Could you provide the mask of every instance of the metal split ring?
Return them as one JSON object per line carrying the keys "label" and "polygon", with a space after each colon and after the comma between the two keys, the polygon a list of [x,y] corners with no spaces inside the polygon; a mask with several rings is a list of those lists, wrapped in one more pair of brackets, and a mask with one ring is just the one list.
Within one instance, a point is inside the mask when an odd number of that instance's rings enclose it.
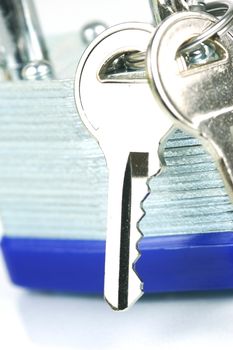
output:
{"label": "metal split ring", "polygon": [[[188,52],[193,51],[193,49],[210,38],[217,34],[221,35],[227,31],[228,31],[232,24],[233,16],[233,5],[232,1],[228,0],[224,0],[221,4],[221,9],[224,9],[224,5],[225,5],[227,9],[225,13],[221,19],[217,22],[212,25],[206,30],[201,34],[195,38],[190,40],[190,41],[181,47],[180,51],[183,52]],[[214,12],[214,8],[219,9],[219,3],[215,2],[214,3],[210,3],[210,4],[212,8],[212,13]]]}
{"label": "metal split ring", "polygon": [[[205,3],[206,12],[210,13],[217,18],[219,18],[219,20],[202,33],[185,44],[180,48],[180,52],[184,52],[188,53],[193,50],[207,40],[217,34],[221,35],[227,31],[228,31],[232,24],[233,18],[233,2],[230,0],[225,0],[221,2],[222,3],[209,1],[210,2]],[[125,55],[125,64],[128,68],[133,69],[143,69],[145,65],[145,56],[146,58],[145,52],[132,52]],[[189,9],[183,4],[184,0],[179,0],[180,6],[183,10],[183,11],[187,11]],[[188,7],[192,8],[193,4]],[[150,2],[153,3],[153,1]]]}

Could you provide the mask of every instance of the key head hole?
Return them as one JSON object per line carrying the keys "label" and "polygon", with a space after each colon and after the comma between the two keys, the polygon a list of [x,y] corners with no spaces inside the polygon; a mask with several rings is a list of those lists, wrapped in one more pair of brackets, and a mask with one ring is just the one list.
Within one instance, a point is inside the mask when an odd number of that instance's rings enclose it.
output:
{"label": "key head hole", "polygon": [[145,70],[145,53],[137,50],[127,50],[118,52],[105,61],[98,72],[97,76],[100,82],[104,83],[111,82],[120,83],[129,82],[135,80],[139,80],[146,79]]}
{"label": "key head hole", "polygon": [[220,64],[220,62],[225,63],[228,58],[228,54],[226,50],[220,43],[217,39],[209,39],[202,43],[191,51],[187,52],[180,51],[178,50],[176,55],[176,59],[178,66],[179,72],[182,74],[192,74],[201,70],[209,69],[211,66],[215,66]]}

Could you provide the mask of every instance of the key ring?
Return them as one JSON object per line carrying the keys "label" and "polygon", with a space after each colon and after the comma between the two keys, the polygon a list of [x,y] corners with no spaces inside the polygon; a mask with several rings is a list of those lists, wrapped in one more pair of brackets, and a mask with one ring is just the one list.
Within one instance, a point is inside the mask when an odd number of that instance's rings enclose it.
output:
{"label": "key ring", "polygon": [[[231,27],[231,23],[233,19],[233,4],[231,1],[225,0],[221,3],[222,6],[226,5],[227,6],[227,10],[223,17],[221,19],[206,30],[200,35],[194,39],[182,46],[180,50],[182,52],[189,52],[193,50],[196,46],[198,46],[205,41],[218,33],[220,34],[220,35],[224,33]],[[213,3],[210,5],[216,5],[217,7],[217,3]]]}
{"label": "key ring", "polygon": [[[213,16],[218,17],[223,16],[219,20],[202,33],[202,34],[191,40],[180,48],[180,52],[184,52],[187,53],[191,51],[205,41],[218,33],[221,35],[225,32],[231,27],[231,23],[233,19],[233,3],[229,0],[224,0],[221,4],[214,2],[210,1],[206,4],[205,4],[207,8],[207,12],[213,14]],[[132,52],[125,55],[125,63],[128,68],[134,69],[138,70],[143,68],[145,64],[145,53],[141,52]],[[187,12],[188,8],[184,4],[183,0],[179,0],[180,4],[180,8]],[[152,9],[154,8],[152,0],[151,5]],[[225,13],[222,15],[223,10]],[[169,2],[167,0],[167,5]]]}

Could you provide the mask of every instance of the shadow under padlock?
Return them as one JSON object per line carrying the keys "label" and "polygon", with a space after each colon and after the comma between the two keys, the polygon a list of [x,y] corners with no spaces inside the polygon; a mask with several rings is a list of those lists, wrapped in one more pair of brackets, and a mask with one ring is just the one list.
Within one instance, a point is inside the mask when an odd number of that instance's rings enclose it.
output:
{"label": "shadow under padlock", "polygon": [[[11,279],[17,285],[32,289],[86,293],[103,293],[103,288],[108,175],[103,155],[96,142],[88,133],[77,116],[73,93],[73,82],[69,80],[49,80],[37,82],[9,82],[0,84],[0,208],[4,225],[4,235],[2,239],[2,250]],[[143,281],[145,293],[200,290],[216,290],[233,288],[233,207],[226,193],[221,179],[211,159],[197,140],[178,130],[167,141],[165,155],[167,167],[161,174],[150,181],[151,193],[143,204],[146,214],[139,224],[144,236],[140,243],[141,256],[136,265],[138,273]],[[51,40],[51,47],[55,47],[57,42],[64,43],[71,36],[67,34],[60,38]]]}

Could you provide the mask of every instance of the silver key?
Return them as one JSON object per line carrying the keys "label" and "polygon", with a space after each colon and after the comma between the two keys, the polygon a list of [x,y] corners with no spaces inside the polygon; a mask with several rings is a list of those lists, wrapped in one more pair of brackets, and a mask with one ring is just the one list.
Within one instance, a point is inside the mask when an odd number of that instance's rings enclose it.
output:
{"label": "silver key", "polygon": [[145,70],[127,70],[124,63],[125,54],[131,52],[145,52],[154,28],[148,24],[129,23],[116,26],[102,33],[89,47],[82,58],[77,71],[75,91],[77,108],[82,119],[87,128],[99,143],[104,153],[109,171],[108,213],[106,247],[105,270],[105,284],[104,291],[106,300],[114,310],[124,310],[134,303],[143,293],[143,284],[135,270],[135,263],[140,255],[136,245],[142,236],[138,227],[138,223],[144,214],[141,208],[141,202],[149,192],[147,182],[148,178],[157,173],[161,167],[158,149],[160,141],[172,126],[172,122],[161,115],[160,108],[156,109],[153,96],[145,76]]}
{"label": "silver key", "polygon": [[156,109],[160,98],[164,113],[171,118],[177,126],[186,130],[202,140],[203,144],[213,157],[222,176],[228,193],[233,201],[233,42],[232,37],[228,32],[207,41],[198,48],[188,52],[183,51],[184,43],[200,34],[216,21],[212,16],[202,13],[183,12],[174,15],[164,21],[155,34],[149,46],[147,60],[150,82],[156,101]]}

